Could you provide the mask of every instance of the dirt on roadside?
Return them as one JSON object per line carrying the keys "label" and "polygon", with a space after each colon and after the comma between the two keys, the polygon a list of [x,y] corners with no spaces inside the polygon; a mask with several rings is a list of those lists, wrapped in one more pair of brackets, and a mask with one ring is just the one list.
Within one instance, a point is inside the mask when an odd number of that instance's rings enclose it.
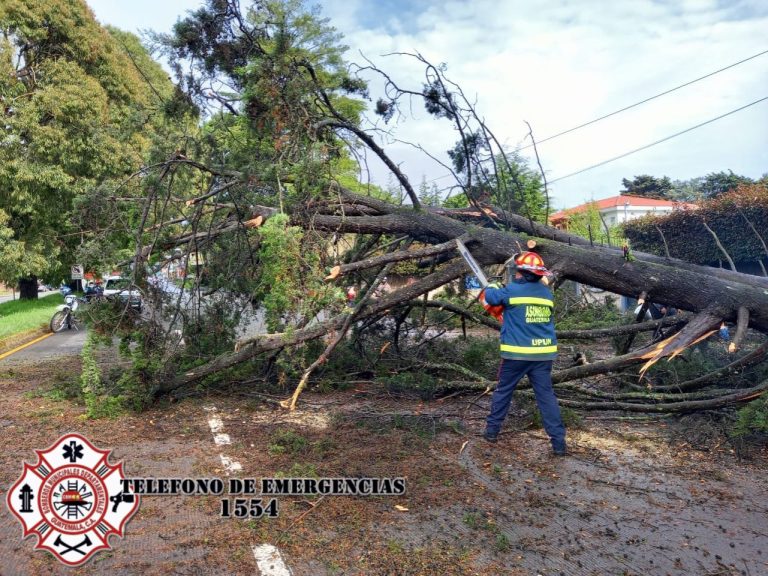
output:
{"label": "dirt on roadside", "polygon": [[[104,420],[84,420],[84,408],[60,393],[79,373],[79,359],[66,358],[47,363],[0,365],[0,422],[5,446],[0,455],[1,496],[21,474],[24,461],[34,461],[34,450],[46,448],[65,432],[79,432],[101,448],[113,449],[112,459],[123,461],[127,477],[228,477],[222,456],[243,466],[234,476],[242,478],[285,477],[405,477],[406,493],[401,496],[308,496],[278,497],[279,517],[242,520],[221,518],[219,496],[145,497],[126,530],[126,538],[112,540],[113,550],[99,553],[88,564],[76,569],[66,568],[47,552],[33,550],[34,539],[21,540],[21,526],[4,505],[0,518],[0,575],[73,574],[259,574],[251,547],[265,543],[277,546],[293,575],[529,575],[768,574],[768,486],[765,451],[756,451],[750,461],[738,461],[725,444],[707,451],[670,443],[667,425],[661,422],[635,423],[588,421],[582,429],[569,429],[570,457],[552,457],[542,430],[514,430],[515,416],[497,444],[489,445],[480,438],[488,397],[459,397],[428,403],[392,396],[377,387],[302,396],[297,412],[287,413],[266,397],[244,390],[235,395],[198,397],[159,405],[145,413]],[[214,411],[232,443],[215,445],[209,421]]]}

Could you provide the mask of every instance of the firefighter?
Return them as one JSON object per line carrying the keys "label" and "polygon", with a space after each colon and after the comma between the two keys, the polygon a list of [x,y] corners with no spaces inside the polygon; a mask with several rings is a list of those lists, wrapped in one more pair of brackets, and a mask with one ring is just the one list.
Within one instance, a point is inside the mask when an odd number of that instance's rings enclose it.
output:
{"label": "firefighter", "polygon": [[512,395],[519,381],[527,375],[532,385],[545,430],[550,437],[553,453],[558,456],[564,456],[567,451],[564,426],[557,399],[554,393],[551,376],[553,362],[557,355],[557,344],[554,323],[554,308],[553,295],[542,278],[551,275],[540,256],[532,252],[524,252],[514,256],[508,285],[491,284],[485,291],[486,302],[491,305],[500,305],[504,308],[500,342],[501,361],[498,384],[493,394],[491,406],[483,436],[488,442],[496,442],[502,425],[511,405]]}

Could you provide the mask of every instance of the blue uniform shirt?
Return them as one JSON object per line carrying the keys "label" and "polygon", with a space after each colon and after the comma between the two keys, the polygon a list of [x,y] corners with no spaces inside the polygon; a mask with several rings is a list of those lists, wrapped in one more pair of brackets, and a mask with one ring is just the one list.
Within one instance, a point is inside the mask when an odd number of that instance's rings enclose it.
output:
{"label": "blue uniform shirt", "polygon": [[485,299],[489,305],[504,305],[504,310],[500,341],[501,358],[518,360],[551,361],[557,357],[557,343],[554,322],[554,309],[553,294],[547,286],[539,282],[528,282],[522,277],[501,288],[486,288]]}

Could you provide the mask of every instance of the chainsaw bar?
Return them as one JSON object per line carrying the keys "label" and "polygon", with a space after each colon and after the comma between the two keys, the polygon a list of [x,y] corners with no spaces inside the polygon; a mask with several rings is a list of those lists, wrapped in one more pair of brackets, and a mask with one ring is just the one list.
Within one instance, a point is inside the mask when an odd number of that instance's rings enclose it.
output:
{"label": "chainsaw bar", "polygon": [[488,280],[483,271],[462,241],[457,238],[456,241],[458,251],[480,282],[482,288],[486,288],[489,284]]}

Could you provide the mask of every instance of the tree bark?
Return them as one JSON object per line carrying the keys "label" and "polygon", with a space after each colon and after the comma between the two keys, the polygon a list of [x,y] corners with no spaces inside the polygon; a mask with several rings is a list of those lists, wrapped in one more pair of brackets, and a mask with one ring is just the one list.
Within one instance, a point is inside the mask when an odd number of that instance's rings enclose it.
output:
{"label": "tree bark", "polygon": [[590,340],[611,337],[624,336],[641,332],[645,332],[654,331],[660,327],[674,326],[675,328],[684,326],[690,319],[675,316],[661,319],[612,327],[580,330],[557,330],[557,334],[558,340]]}
{"label": "tree bark", "polygon": [[[674,261],[658,257],[628,262],[618,250],[538,237],[535,241],[535,250],[543,257],[549,268],[557,272],[558,280],[565,278],[631,297],[646,292],[651,300],[696,313],[680,332],[658,344],[617,358],[560,371],[552,376],[556,383],[622,369],[646,360],[646,368],[664,356],[675,355],[709,334],[722,320],[735,321],[740,308],[749,311],[749,326],[768,334],[768,290],[755,283],[755,278],[735,272],[717,275],[710,268],[691,265],[679,266]],[[342,213],[320,213],[310,210],[292,216],[294,224],[321,231],[378,235],[405,235],[417,241],[438,246],[440,252],[445,251],[456,237],[462,237],[480,265],[501,264],[528,245],[529,236],[480,227],[427,211],[398,207],[377,199],[341,190],[339,196],[343,204],[336,208]],[[270,334],[239,342],[236,350],[163,384],[157,392],[167,392],[249,359],[263,352],[296,345],[322,336],[343,326],[347,316],[343,314],[326,321],[288,334]],[[374,318],[409,303],[420,296],[470,272],[460,256],[451,261],[438,266],[434,273],[410,285],[370,302],[359,311],[358,320]],[[364,263],[343,266],[339,271],[378,265],[406,256],[403,252],[396,256],[374,257]],[[344,207],[355,208],[355,217],[346,213]],[[623,326],[602,335],[624,332]],[[451,311],[467,316],[466,312],[455,308]],[[373,212],[367,212],[359,207],[368,207]],[[626,331],[633,332],[638,328],[628,327]],[[423,250],[429,254],[435,248]]]}
{"label": "tree bark", "polygon": [[[507,212],[502,216],[503,211],[495,207],[489,207],[483,214],[493,216],[499,222],[518,232],[523,232],[531,236],[552,240],[570,245],[581,246],[591,246],[595,243],[565,231],[531,221],[521,215]],[[751,284],[768,289],[768,278],[746,275],[727,269],[700,266],[683,260],[633,250],[632,254],[638,261],[654,263],[674,267],[678,269],[699,272],[706,268],[708,274],[726,280]],[[484,217],[478,210],[471,208],[456,209],[434,208],[428,208],[429,212],[480,226]],[[617,247],[598,246],[621,256],[621,249]]]}
{"label": "tree bark", "polygon": [[[634,298],[642,291],[646,291],[650,300],[674,306],[679,309],[697,312],[711,308],[726,321],[735,321],[739,307],[743,306],[750,311],[750,326],[763,332],[768,332],[768,292],[754,284],[755,277],[733,272],[726,279],[714,276],[709,268],[696,266],[685,270],[666,264],[638,260],[628,263],[618,251],[597,246],[591,247],[571,245],[538,237],[536,251],[542,256],[549,267],[557,270],[559,276]],[[440,215],[398,208],[381,201],[344,192],[345,196],[385,212],[380,216],[343,217],[322,215],[316,216],[310,222],[315,228],[338,232],[407,234],[419,241],[434,244],[443,243],[466,234],[469,239],[466,243],[479,263],[485,265],[502,263],[524,246],[529,238],[484,228],[475,228]]]}
{"label": "tree bark", "polygon": [[32,276],[28,277],[18,279],[19,295],[19,299],[24,300],[33,300],[38,299],[38,284],[36,276]]}
{"label": "tree bark", "polygon": [[701,400],[691,400],[680,402],[669,402],[654,404],[610,401],[600,402],[585,402],[574,400],[562,399],[558,400],[562,405],[591,410],[618,410],[634,412],[655,413],[683,413],[720,408],[750,401],[763,395],[768,389],[768,379],[756,386],[719,397]]}

